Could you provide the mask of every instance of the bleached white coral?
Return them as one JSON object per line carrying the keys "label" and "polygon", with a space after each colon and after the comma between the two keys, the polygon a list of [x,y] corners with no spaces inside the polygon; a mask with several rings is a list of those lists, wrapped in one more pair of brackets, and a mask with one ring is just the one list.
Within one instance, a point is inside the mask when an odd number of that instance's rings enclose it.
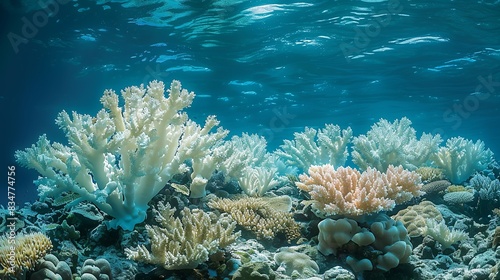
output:
{"label": "bleached white coral", "polygon": [[243,133],[242,136],[233,136],[230,141],[226,141],[222,145],[218,147],[216,152],[220,158],[222,158],[219,169],[224,172],[226,179],[234,178],[235,179],[242,177],[245,172],[244,169],[250,166],[260,166],[269,161],[270,154],[266,152],[267,143],[264,137],[254,134]]}
{"label": "bleached white coral", "polygon": [[280,181],[276,180],[276,168],[257,167],[246,167],[243,174],[238,180],[238,182],[241,188],[247,195],[252,196],[261,196],[269,190],[279,185]]}
{"label": "bleached white coral", "polygon": [[434,164],[441,169],[447,178],[454,184],[459,184],[465,181],[477,171],[481,171],[487,168],[489,164],[494,163],[493,153],[490,149],[486,149],[484,142],[477,140],[475,143],[471,140],[467,140],[461,137],[454,137],[446,140],[446,146],[440,148],[433,158]]}
{"label": "bleached white coral", "polygon": [[434,219],[426,219],[426,223],[427,227],[426,234],[430,236],[435,240],[439,242],[443,247],[443,249],[449,247],[456,242],[465,240],[468,236],[466,232],[459,230],[454,229],[450,230],[446,225],[444,221],[438,222]]}
{"label": "bleached white coral", "polygon": [[305,171],[312,165],[330,164],[336,167],[343,165],[346,161],[348,155],[347,146],[351,140],[352,136],[352,128],[342,129],[337,125],[328,124],[322,129],[315,129],[306,127],[304,132],[298,132],[294,133],[294,140],[284,140],[284,144],[280,146],[280,149],[274,152],[287,164],[296,166]]}
{"label": "bleached white coral", "polygon": [[225,174],[227,180],[233,179],[238,181],[241,188],[247,195],[254,196],[261,196],[267,191],[277,186],[286,179],[278,174],[279,160],[276,155],[268,153],[266,149],[267,143],[263,137],[255,134],[250,135],[243,132],[242,136],[233,136],[231,140],[227,141],[216,149],[216,154],[222,159],[218,168]]}
{"label": "bleached white coral", "polygon": [[194,93],[181,88],[180,82],[174,80],[170,86],[168,98],[164,96],[165,91],[163,82],[153,81],[147,88],[134,86],[127,88],[121,92],[125,104],[120,108],[118,95],[110,90],[105,91],[101,101],[104,108],[94,117],[73,112],[71,116],[63,110],[55,121],[66,134],[70,147],[57,143],[50,143],[45,135],[41,136],[36,144],[26,150],[15,152],[16,160],[22,165],[37,170],[42,176],[36,182],[41,197],[57,197],[63,192],[71,192],[80,196],[74,203],[84,200],[89,201],[114,218],[109,224],[113,228],[118,226],[130,230],[145,219],[149,201],[158,193],[173,176],[186,170],[186,162],[192,165],[191,197],[204,197],[206,181],[217,166],[218,158],[213,154],[214,148],[228,132],[219,127],[216,132],[210,132],[220,123],[212,116],[208,117],[203,128],[189,119],[183,109],[190,106],[194,97]]}
{"label": "bleached white coral", "polygon": [[439,135],[434,136],[423,133],[419,141],[417,138],[415,129],[411,127],[411,121],[404,116],[401,120],[396,120],[392,123],[384,119],[382,119],[371,127],[371,130],[365,135],[361,135],[353,138],[353,151],[352,153],[353,161],[360,169],[364,170],[370,167],[376,168],[378,170],[386,170],[389,165],[401,165],[405,168],[412,170],[422,166],[430,161],[432,155],[438,150],[438,146],[442,141]]}

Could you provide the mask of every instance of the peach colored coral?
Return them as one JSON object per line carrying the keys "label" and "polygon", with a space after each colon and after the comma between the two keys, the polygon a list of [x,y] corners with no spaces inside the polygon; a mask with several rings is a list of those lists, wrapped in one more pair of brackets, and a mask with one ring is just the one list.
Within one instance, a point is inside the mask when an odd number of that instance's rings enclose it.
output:
{"label": "peach colored coral", "polygon": [[318,216],[342,215],[357,216],[392,209],[395,205],[409,200],[414,197],[423,194],[420,190],[422,186],[420,177],[417,173],[406,170],[401,166],[395,167],[390,164],[385,174],[379,171],[370,167],[362,173],[357,170],[350,167],[340,167],[337,169],[330,165],[323,165],[309,167],[309,175],[304,174],[299,176],[300,182],[296,182],[297,187],[305,191],[309,192],[312,200],[312,208]]}

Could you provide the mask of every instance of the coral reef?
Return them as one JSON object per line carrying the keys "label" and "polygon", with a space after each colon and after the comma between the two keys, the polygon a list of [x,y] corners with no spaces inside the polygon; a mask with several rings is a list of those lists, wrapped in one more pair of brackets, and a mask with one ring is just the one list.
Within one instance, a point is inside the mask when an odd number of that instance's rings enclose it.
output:
{"label": "coral reef", "polygon": [[[119,106],[119,96],[109,89],[101,99],[103,107],[95,117],[62,111],[56,121],[67,137],[68,144],[51,143],[44,134],[32,148],[15,152],[16,159],[21,165],[37,170],[41,177],[35,181],[41,200],[15,209],[18,218],[15,223],[6,220],[11,209],[0,208],[0,229],[20,232],[14,240],[12,236],[0,237],[0,278],[68,280],[193,279],[364,279],[498,279],[500,231],[498,168],[491,153],[481,141],[474,142],[458,137],[449,139],[444,147],[439,147],[442,137],[424,133],[418,140],[410,121],[404,118],[390,122],[381,118],[366,134],[353,137],[353,129],[330,124],[318,129],[306,128],[270,154],[265,137],[246,133],[224,140],[228,134],[211,115],[202,126],[189,119],[184,109],[190,106],[195,95],[183,89],[178,81],[172,81],[166,97],[164,83],[154,81],[147,86],[131,87],[122,91],[123,106]],[[347,166],[351,139],[353,144],[352,159],[360,170]]]}
{"label": "coral reef", "polygon": [[250,135],[244,132],[241,136],[233,136],[230,141],[225,141],[221,146],[216,149],[218,156],[222,159],[219,168],[225,175],[227,180],[231,178],[238,179],[243,176],[247,167],[265,166],[269,166],[270,155],[266,150],[267,143],[264,138],[255,134]]}
{"label": "coral reef", "polygon": [[237,271],[234,274],[232,279],[235,280],[275,280],[276,276],[275,272],[271,268],[268,263],[264,262],[248,262],[239,267]]}
{"label": "coral reef", "polygon": [[492,234],[492,239],[491,244],[492,242],[492,248],[496,249],[500,244],[500,226],[497,226],[494,231],[493,236]]}
{"label": "coral reef", "polygon": [[492,180],[492,179],[488,177],[478,173],[472,177],[470,181],[470,185],[479,193],[479,197],[481,200],[500,201],[500,180],[496,179]]}
{"label": "coral reef", "polygon": [[275,180],[275,176],[276,170],[264,167],[247,167],[244,169],[244,173],[238,180],[239,185],[246,194],[250,196],[261,196],[269,190],[279,185],[281,183],[277,180]]}
{"label": "coral reef", "polygon": [[473,191],[473,189],[469,189],[462,185],[451,185],[446,188],[446,193],[455,192],[467,191],[472,193]]}

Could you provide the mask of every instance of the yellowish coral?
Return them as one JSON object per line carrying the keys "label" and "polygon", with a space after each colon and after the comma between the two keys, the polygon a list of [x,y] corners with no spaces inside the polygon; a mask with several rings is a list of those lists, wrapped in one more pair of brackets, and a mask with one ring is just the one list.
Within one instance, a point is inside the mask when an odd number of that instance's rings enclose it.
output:
{"label": "yellowish coral", "polygon": [[492,210],[493,214],[494,214],[500,217],[500,209],[499,208],[495,208]]}
{"label": "yellowish coral", "polygon": [[350,215],[355,216],[383,211],[392,209],[395,205],[409,200],[414,197],[423,194],[420,190],[422,186],[420,177],[417,173],[406,170],[401,166],[397,167],[390,165],[385,173],[369,167],[362,173],[355,169],[348,167],[340,167],[337,169],[330,165],[323,165],[309,167],[309,176],[304,174],[299,176],[300,182],[296,183],[297,187],[309,193],[312,199],[312,209],[318,216],[323,217],[334,215]]}
{"label": "yellowish coral", "polygon": [[432,167],[421,167],[415,170],[421,177],[422,181],[427,182],[431,182],[439,180],[442,180],[444,177],[443,171],[440,169]]}
{"label": "yellowish coral", "polygon": [[45,256],[52,248],[52,244],[50,239],[42,233],[32,233],[30,234],[18,234],[14,239],[4,235],[0,237],[0,264],[2,267],[0,270],[0,276],[2,277],[6,275],[17,275],[27,269],[29,270],[34,268],[37,261]]}
{"label": "yellowish coral", "polygon": [[474,189],[469,189],[462,185],[451,185],[447,187],[446,190],[447,193],[454,192],[458,192],[467,191],[472,192],[473,190]]}
{"label": "yellowish coral", "polygon": [[492,248],[496,249],[496,247],[500,245],[500,226],[497,226],[495,229],[493,234],[492,235]]}
{"label": "yellowish coral", "polygon": [[190,210],[187,208],[182,209],[182,218],[174,218],[175,209],[171,208],[169,204],[164,205],[160,202],[154,211],[156,220],[161,226],[153,226],[147,225],[146,227],[151,244],[151,252],[144,245],[140,245],[135,249],[124,249],[128,258],[139,261],[163,266],[166,270],[189,269],[195,268],[200,264],[208,260],[209,256],[216,253],[219,248],[224,248],[231,244],[240,236],[240,232],[234,233],[233,232],[237,224],[228,217],[223,216],[213,220],[210,215],[200,210]]}
{"label": "yellowish coral", "polygon": [[236,200],[226,199],[214,199],[209,202],[208,206],[230,214],[233,219],[241,226],[255,233],[258,239],[272,239],[279,233],[284,233],[289,242],[300,237],[300,231],[299,226],[294,220],[292,214],[288,212],[291,207],[291,199],[287,196],[282,196],[273,198],[263,197],[244,197]]}
{"label": "yellowish coral", "polygon": [[391,217],[397,221],[401,221],[404,225],[407,230],[410,237],[415,237],[425,235],[427,228],[426,219],[433,219],[439,222],[443,220],[442,215],[432,202],[428,201],[424,201],[419,204],[407,207],[407,208],[400,211],[395,215]]}

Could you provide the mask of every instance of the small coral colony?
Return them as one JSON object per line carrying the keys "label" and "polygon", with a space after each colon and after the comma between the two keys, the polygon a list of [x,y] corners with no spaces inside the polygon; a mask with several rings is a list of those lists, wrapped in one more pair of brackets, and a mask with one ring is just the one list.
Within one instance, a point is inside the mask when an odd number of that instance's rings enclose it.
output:
{"label": "small coral colony", "polygon": [[[353,129],[330,124],[318,129],[308,128],[294,134],[294,140],[287,140],[274,152],[267,152],[265,139],[261,136],[244,134],[227,139],[228,131],[222,128],[215,116],[209,116],[203,126],[192,121],[184,110],[192,104],[195,94],[181,88],[180,82],[174,80],[165,94],[164,83],[155,81],[146,86],[130,87],[121,91],[122,101],[114,91],[106,90],[100,101],[104,107],[94,116],[62,111],[55,122],[66,134],[68,145],[52,142],[43,134],[33,146],[14,154],[19,165],[36,170],[40,175],[36,181],[40,200],[21,209],[15,239],[5,236],[0,239],[0,276],[4,278],[49,279],[133,279],[133,275],[177,271],[196,271],[201,278],[226,279],[320,278],[329,279],[325,272],[334,270],[348,280],[368,272],[386,273],[412,264],[412,250],[426,239],[433,240],[439,250],[448,250],[472,237],[466,230],[454,228],[442,213],[439,203],[472,211],[468,214],[493,218],[500,196],[497,165],[490,150],[479,139],[475,142],[460,137],[450,138],[444,143],[440,136],[423,133],[419,139],[408,118],[391,121],[380,119],[366,134],[353,137]],[[346,166],[349,155],[356,168]],[[109,241],[109,232],[116,233],[113,241]],[[7,228],[3,218],[2,231]]]}

